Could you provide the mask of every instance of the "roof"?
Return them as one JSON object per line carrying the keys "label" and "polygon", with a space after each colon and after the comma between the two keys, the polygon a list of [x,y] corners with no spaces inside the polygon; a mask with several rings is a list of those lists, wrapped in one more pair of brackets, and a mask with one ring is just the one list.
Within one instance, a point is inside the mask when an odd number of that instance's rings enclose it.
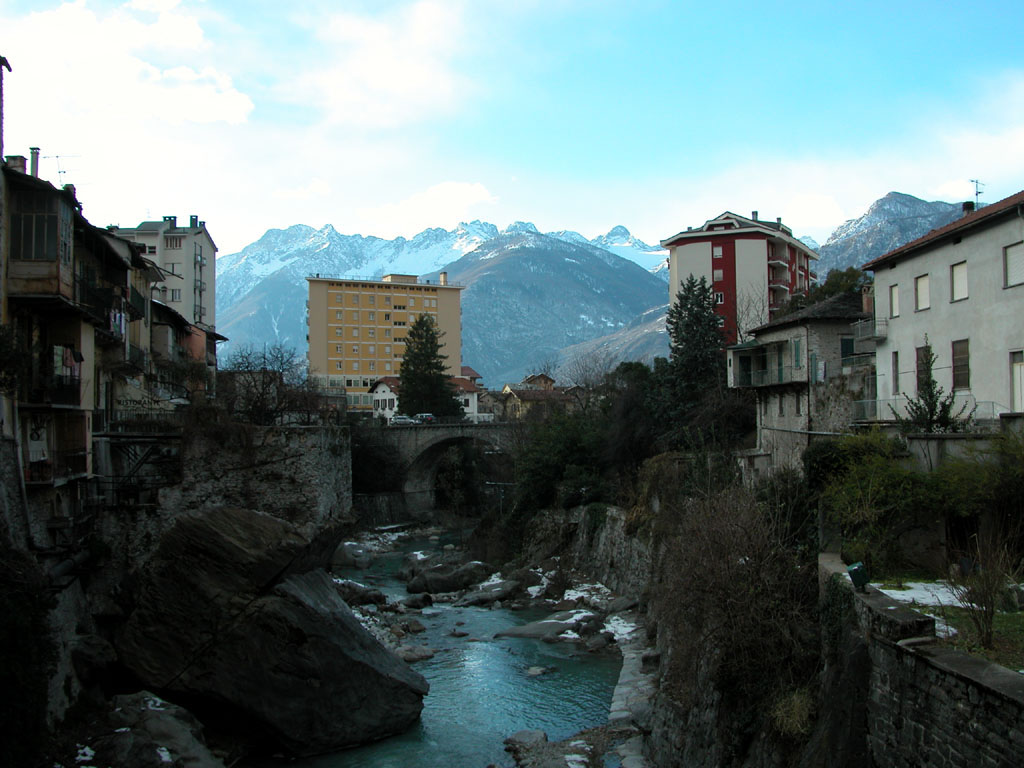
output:
{"label": "roof", "polygon": [[369,392],[373,392],[380,385],[385,385],[390,388],[393,392],[398,393],[400,386],[400,378],[395,376],[385,376],[375,381],[370,387]]}
{"label": "roof", "polygon": [[[682,232],[660,241],[661,246],[665,248],[678,244],[682,241],[697,239],[705,240],[710,237],[751,233],[758,233],[779,238],[805,252],[813,259],[818,259],[817,254],[803,242],[793,237],[790,228],[782,224],[780,219],[774,222],[744,217],[726,210],[716,218],[708,220],[700,227]],[[736,226],[726,229],[715,229],[715,227],[727,222],[731,222]]]}
{"label": "roof", "polygon": [[467,378],[459,377],[451,377],[450,381],[459,392],[469,394],[480,391],[480,388],[473,382]]}
{"label": "roof", "polygon": [[521,401],[525,402],[530,401],[536,402],[545,401],[566,401],[570,399],[566,393],[560,390],[519,389],[513,389],[509,388],[508,393],[514,396]]}
{"label": "roof", "polygon": [[482,378],[481,374],[480,374],[471,367],[466,365],[461,365],[461,376],[470,379],[478,379]]}
{"label": "roof", "polygon": [[851,322],[860,319],[868,318],[870,314],[864,311],[861,293],[847,292],[833,296],[792,313],[779,317],[751,330],[754,335],[760,332],[809,322],[834,320]]}
{"label": "roof", "polygon": [[988,223],[1020,206],[1024,206],[1024,190],[966,215],[949,224],[931,231],[925,235],[888,252],[864,264],[860,269],[875,271],[881,266],[912,255],[916,252],[940,245],[943,240],[971,229]]}

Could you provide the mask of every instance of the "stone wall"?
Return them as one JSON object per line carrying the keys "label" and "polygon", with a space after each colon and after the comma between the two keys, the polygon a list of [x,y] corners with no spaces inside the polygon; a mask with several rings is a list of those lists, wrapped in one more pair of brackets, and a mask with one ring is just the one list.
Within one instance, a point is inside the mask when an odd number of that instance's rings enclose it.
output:
{"label": "stone wall", "polygon": [[592,579],[599,581],[616,593],[639,599],[643,597],[648,585],[651,568],[651,556],[648,538],[627,533],[627,511],[619,507],[594,504],[577,510],[577,526],[572,552],[574,566]]}
{"label": "stone wall", "polygon": [[9,540],[5,542],[17,548],[26,547],[28,540],[28,526],[26,516],[26,502],[24,496],[16,443],[12,437],[0,436],[0,536],[5,532]]}
{"label": "stone wall", "polygon": [[[859,703],[866,710],[864,742],[874,764],[904,768],[915,766],[1017,766],[1024,746],[1024,676],[988,661],[934,644],[934,621],[869,588],[866,593],[855,593],[843,574],[846,568],[832,555],[821,555],[821,574],[852,594],[854,610],[842,629],[846,646],[852,641],[866,644],[868,684]],[[822,703],[843,702],[849,708],[848,691],[822,689]],[[819,729],[828,725],[829,712],[819,720]],[[845,717],[844,711],[831,715]]]}

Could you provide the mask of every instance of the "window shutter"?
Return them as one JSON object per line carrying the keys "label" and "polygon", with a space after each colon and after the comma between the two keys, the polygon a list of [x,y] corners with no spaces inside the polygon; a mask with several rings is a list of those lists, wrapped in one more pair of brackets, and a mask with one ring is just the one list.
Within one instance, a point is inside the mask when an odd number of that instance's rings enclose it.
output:
{"label": "window shutter", "polygon": [[1006,280],[1006,286],[1012,286],[1024,283],[1024,243],[1018,243],[1004,249]]}

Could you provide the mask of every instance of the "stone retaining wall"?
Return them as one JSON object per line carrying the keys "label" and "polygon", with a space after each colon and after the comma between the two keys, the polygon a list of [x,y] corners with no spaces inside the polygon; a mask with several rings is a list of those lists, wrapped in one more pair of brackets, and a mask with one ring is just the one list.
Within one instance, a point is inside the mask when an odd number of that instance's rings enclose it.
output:
{"label": "stone retaining wall", "polygon": [[[934,766],[938,768],[969,765],[1010,767],[1020,765],[1024,746],[1024,676],[998,665],[927,641],[934,637],[934,621],[869,588],[866,593],[856,593],[843,575],[845,568],[834,555],[821,555],[819,562],[824,579],[841,579],[841,586],[852,593],[855,620],[844,627],[844,633],[860,635],[866,643],[870,662],[866,692],[866,746],[875,764],[903,768],[914,766]],[[824,703],[837,691],[823,690]]]}

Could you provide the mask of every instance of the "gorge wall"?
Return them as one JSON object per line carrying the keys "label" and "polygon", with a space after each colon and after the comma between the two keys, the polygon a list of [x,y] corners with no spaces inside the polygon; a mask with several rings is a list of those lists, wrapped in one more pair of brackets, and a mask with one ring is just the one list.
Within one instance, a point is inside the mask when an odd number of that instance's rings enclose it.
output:
{"label": "gorge wall", "polygon": [[[569,551],[573,567],[619,592],[639,598],[648,611],[648,638],[661,654],[659,688],[645,742],[645,753],[653,766],[771,766],[783,764],[840,768],[868,765],[910,766],[1018,765],[1024,742],[1024,675],[934,643],[934,620],[870,589],[865,593],[855,592],[837,555],[822,554],[818,562],[820,651],[817,680],[804,733],[783,733],[766,706],[760,712],[742,703],[716,683],[715,670],[721,661],[719,648],[706,647],[694,667],[690,686],[673,679],[671,659],[692,641],[665,619],[657,604],[674,596],[656,594],[664,561],[658,553],[665,543],[647,526],[631,527],[626,511],[609,506],[603,514],[592,505],[563,519],[571,530]],[[688,634],[699,635],[697,626]]]}

